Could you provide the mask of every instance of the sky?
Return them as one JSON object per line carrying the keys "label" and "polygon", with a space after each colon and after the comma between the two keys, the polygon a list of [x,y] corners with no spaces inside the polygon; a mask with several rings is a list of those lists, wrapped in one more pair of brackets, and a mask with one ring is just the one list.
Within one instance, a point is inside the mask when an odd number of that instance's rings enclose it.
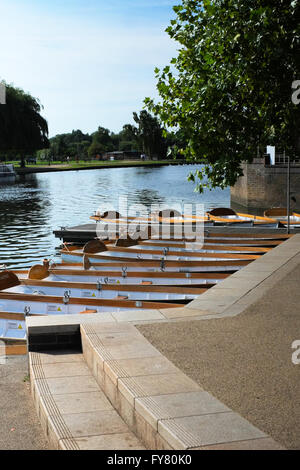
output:
{"label": "sky", "polygon": [[171,40],[165,30],[175,16],[171,6],[181,3],[179,0],[0,0],[0,79],[19,87],[39,99],[44,108],[42,114],[48,121],[50,137],[60,133],[70,132],[74,129],[80,129],[84,132],[92,133],[100,126],[107,128],[114,132],[119,132],[125,123],[133,123],[132,115],[133,111],[139,112],[143,107],[143,101],[146,96],[157,98],[156,83],[154,68],[166,66],[172,57],[176,56],[177,44]]}

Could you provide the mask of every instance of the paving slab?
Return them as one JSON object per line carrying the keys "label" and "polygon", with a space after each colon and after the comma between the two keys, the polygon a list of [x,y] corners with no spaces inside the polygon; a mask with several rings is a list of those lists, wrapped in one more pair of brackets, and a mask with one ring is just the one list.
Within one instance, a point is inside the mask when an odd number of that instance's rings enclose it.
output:
{"label": "paving slab", "polygon": [[[125,433],[115,434],[109,434],[97,436],[88,436],[80,438],[76,438],[75,441],[77,445],[80,450],[132,450],[145,450],[145,448],[137,438],[130,432]],[[69,448],[67,440],[60,440],[60,449],[65,450]]]}
{"label": "paving slab", "polygon": [[170,441],[176,448],[180,447],[184,449],[191,447],[191,435],[193,436],[192,447],[198,447],[208,445],[252,439],[257,438],[266,437],[266,435],[247,421],[237,414],[232,412],[226,412],[222,413],[217,413],[188,417],[178,418],[167,420],[163,420],[158,424],[158,428],[162,436]]}
{"label": "paving slab", "polygon": [[157,426],[157,421],[160,420],[181,417],[186,417],[218,413],[221,412],[228,412],[231,410],[206,391],[195,391],[193,392],[176,393],[164,395],[159,395],[142,398],[137,398],[135,402],[135,406],[137,410],[141,415],[146,416],[148,421],[152,420],[153,426]]}
{"label": "paving slab", "polygon": [[178,373],[180,371],[173,364],[160,354],[155,356],[145,357],[141,357],[129,359],[122,359],[111,361],[107,361],[104,366],[104,367],[108,374],[111,373],[108,371],[114,371],[120,377],[132,377],[149,375],[166,374]]}
{"label": "paving slab", "polygon": [[89,392],[71,393],[53,395],[56,405],[58,409],[61,414],[84,413],[99,411],[106,411],[111,410],[111,405],[107,398],[101,390]]}

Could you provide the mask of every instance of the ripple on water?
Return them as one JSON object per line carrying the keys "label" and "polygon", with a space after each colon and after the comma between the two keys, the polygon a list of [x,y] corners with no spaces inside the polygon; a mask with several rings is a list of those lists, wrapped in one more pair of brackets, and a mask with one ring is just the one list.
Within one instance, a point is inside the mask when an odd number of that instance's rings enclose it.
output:
{"label": "ripple on water", "polygon": [[119,207],[119,196],[126,196],[129,204],[142,204],[150,208],[151,204],[169,204],[167,205],[194,203],[204,204],[205,211],[215,207],[230,206],[230,196],[229,189],[223,190],[206,191],[203,195],[195,194],[193,184],[186,180],[187,174],[198,166],[188,165],[179,166],[124,168],[35,174],[22,177],[14,184],[0,185],[0,262],[14,268],[28,267],[46,257],[57,258],[58,254],[57,248],[62,242],[53,236],[53,230],[63,226],[71,226],[88,223],[90,217],[97,209],[109,204],[122,211]]}

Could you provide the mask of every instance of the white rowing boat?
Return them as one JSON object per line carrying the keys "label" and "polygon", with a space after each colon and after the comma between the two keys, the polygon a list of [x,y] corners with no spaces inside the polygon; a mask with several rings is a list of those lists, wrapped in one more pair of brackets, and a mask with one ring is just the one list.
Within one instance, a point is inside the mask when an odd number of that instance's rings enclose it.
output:
{"label": "white rowing boat", "polygon": [[251,261],[258,258],[260,254],[247,254],[226,250],[210,250],[200,249],[194,251],[169,247],[158,247],[150,248],[146,246],[134,245],[136,246],[115,246],[104,243],[99,240],[92,240],[86,244],[83,248],[76,247],[64,248],[60,251],[63,261],[70,262],[77,262],[82,261],[85,254],[89,256],[90,262],[95,263],[98,261],[107,262],[137,261],[146,262],[160,260],[177,262],[184,267],[187,262],[196,262],[200,265],[208,261],[213,262],[225,261],[229,264],[236,261]]}
{"label": "white rowing boat", "polygon": [[[72,296],[71,289],[64,289],[57,294],[51,294],[38,290],[32,293],[23,292],[27,288],[12,271],[5,271],[0,274],[0,312],[4,312],[45,315],[52,314],[72,314],[106,312],[116,312],[135,308],[142,309],[160,309],[169,307],[173,309],[182,305],[170,299],[153,301],[151,299],[147,300],[142,300],[131,298],[120,298],[119,296],[112,298],[100,298],[92,293],[91,296],[85,295],[88,290],[83,289],[84,295],[80,297]],[[104,291],[115,293],[119,289],[103,289]],[[139,289],[135,291],[146,292],[146,285]],[[99,294],[102,289],[98,288]],[[131,291],[127,286],[126,290]],[[151,292],[151,287],[147,290]],[[177,292],[171,292],[172,295]]]}
{"label": "white rowing boat", "polygon": [[[269,214],[278,221],[282,223],[285,227],[287,225],[288,221],[288,216],[287,209],[285,208],[273,208],[264,212],[265,215]],[[292,211],[290,212],[289,221],[290,225],[297,227],[300,226],[300,214],[296,212]]]}
{"label": "white rowing boat", "polygon": [[186,302],[195,298],[207,290],[207,288],[187,288],[170,286],[155,286],[147,283],[136,285],[132,284],[120,285],[106,283],[99,280],[95,283],[85,283],[66,281],[53,281],[47,280],[37,281],[23,280],[20,285],[5,290],[1,292],[19,293],[48,296],[57,296],[62,297],[67,293],[70,297],[98,299],[132,300],[155,301],[182,301]]}
{"label": "white rowing boat", "polygon": [[137,266],[120,266],[115,264],[111,264],[108,269],[103,269],[103,266],[97,266],[91,265],[88,261],[88,268],[83,269],[81,265],[56,264],[50,267],[47,261],[42,265],[35,265],[28,271],[23,272],[14,271],[22,283],[29,283],[29,279],[33,283],[37,280],[56,282],[62,281],[67,282],[101,283],[103,285],[124,285],[132,285],[139,286],[143,285],[185,287],[202,287],[211,286],[227,278],[230,274],[226,272],[194,272],[180,271],[168,272],[157,267],[149,267],[147,271],[140,264]]}

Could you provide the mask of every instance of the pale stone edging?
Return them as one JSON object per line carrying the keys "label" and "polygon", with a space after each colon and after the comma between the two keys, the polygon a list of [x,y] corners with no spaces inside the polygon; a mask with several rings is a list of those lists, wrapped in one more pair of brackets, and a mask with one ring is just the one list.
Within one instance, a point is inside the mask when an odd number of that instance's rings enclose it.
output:
{"label": "pale stone edging", "polygon": [[84,357],[97,382],[114,407],[131,430],[148,449],[169,449],[182,450],[208,448],[214,446],[250,448],[284,449],[278,444],[239,415],[231,410],[189,378],[169,361],[144,338],[132,324],[102,324],[81,325],[82,344]]}

